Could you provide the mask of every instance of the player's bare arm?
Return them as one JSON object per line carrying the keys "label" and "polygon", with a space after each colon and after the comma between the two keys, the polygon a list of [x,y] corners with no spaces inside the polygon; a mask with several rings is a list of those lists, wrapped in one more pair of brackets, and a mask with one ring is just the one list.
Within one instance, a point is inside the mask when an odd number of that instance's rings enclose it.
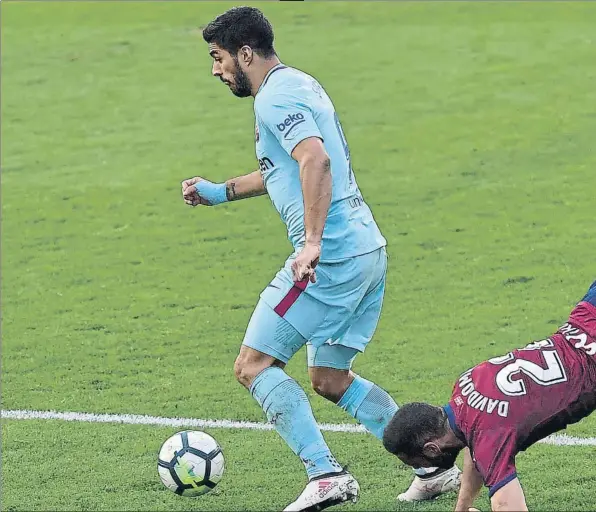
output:
{"label": "player's bare arm", "polygon": [[227,180],[225,183],[213,183],[200,177],[193,177],[182,182],[182,193],[185,203],[193,207],[198,205],[211,206],[229,201],[234,201],[266,194],[266,189],[260,171],[257,170],[249,174]]}
{"label": "player's bare arm", "polygon": [[260,171],[256,170],[250,174],[227,180],[225,183],[226,187],[226,193],[228,201],[234,201],[262,195],[267,193]]}
{"label": "player's bare arm", "polygon": [[299,163],[304,205],[305,246],[296,258],[292,266],[295,281],[300,281],[308,276],[312,283],[316,281],[315,268],[321,254],[321,240],[331,199],[332,187],[332,180],[329,156],[325,150],[322,140],[316,137],[311,137],[300,142],[292,152],[292,157]]}
{"label": "player's bare arm", "polygon": [[516,478],[495,492],[491,499],[491,507],[494,512],[501,511],[509,511],[522,512],[528,510],[523,490],[518,479]]}
{"label": "player's bare arm", "polygon": [[465,447],[464,452],[464,463],[460,489],[457,502],[455,508],[456,512],[461,511],[466,512],[471,508],[483,485],[483,481],[482,477],[476,468],[472,459],[469,449]]}

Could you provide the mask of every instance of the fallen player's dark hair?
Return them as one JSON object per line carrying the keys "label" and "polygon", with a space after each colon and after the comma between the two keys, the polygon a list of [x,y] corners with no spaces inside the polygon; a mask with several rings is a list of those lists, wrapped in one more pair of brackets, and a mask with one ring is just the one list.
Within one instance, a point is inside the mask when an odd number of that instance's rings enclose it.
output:
{"label": "fallen player's dark hair", "polygon": [[274,36],[271,24],[258,8],[242,6],[232,8],[217,17],[206,26],[203,31],[203,38],[208,43],[214,43],[234,56],[245,45],[251,47],[253,51],[266,59],[276,54],[273,46]]}
{"label": "fallen player's dark hair", "polygon": [[415,456],[421,454],[425,443],[442,436],[446,432],[448,420],[446,415],[442,409],[425,403],[408,403],[399,408],[385,429],[383,437],[383,444],[386,450],[394,454],[402,453],[409,456]]}

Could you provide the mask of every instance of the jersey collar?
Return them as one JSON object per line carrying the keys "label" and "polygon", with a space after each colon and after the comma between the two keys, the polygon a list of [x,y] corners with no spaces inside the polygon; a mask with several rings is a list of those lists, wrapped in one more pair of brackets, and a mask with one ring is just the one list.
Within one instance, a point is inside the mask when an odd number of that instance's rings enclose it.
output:
{"label": "jersey collar", "polygon": [[450,404],[448,404],[442,408],[447,416],[451,428],[456,436],[463,442],[467,445],[467,442],[464,435],[456,424],[456,420],[454,412]]}
{"label": "jersey collar", "polygon": [[275,66],[269,70],[264,79],[257,92],[257,95],[264,87],[273,73],[282,69],[288,68],[284,64],[280,63]]}

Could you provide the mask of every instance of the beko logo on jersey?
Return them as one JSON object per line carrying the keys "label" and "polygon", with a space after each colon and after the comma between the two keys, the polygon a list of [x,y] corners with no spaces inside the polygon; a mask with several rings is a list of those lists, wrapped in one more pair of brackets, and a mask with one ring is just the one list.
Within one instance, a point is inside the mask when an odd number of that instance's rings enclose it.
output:
{"label": "beko logo on jersey", "polygon": [[[477,391],[471,377],[472,369],[460,376],[458,383],[462,397],[467,398],[467,405],[475,409],[490,414],[496,411],[499,416],[504,417],[508,417],[509,401],[488,398]],[[459,397],[455,397],[457,402]]]}
{"label": "beko logo on jersey", "polygon": [[287,138],[294,128],[300,124],[306,121],[302,113],[292,114],[288,115],[282,123],[276,125],[277,129],[284,134],[284,138]]}

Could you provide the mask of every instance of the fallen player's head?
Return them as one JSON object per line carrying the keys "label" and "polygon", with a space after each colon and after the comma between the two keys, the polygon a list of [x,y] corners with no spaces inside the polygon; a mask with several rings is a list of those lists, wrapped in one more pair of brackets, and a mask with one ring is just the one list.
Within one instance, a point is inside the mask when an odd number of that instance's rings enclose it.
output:
{"label": "fallen player's head", "polygon": [[212,73],[228,86],[237,97],[247,97],[251,95],[252,87],[250,76],[250,69],[260,60],[276,56],[273,44],[274,36],[271,24],[259,9],[252,7],[234,7],[215,18],[203,30],[203,37],[209,46],[209,53],[214,59]]}
{"label": "fallen player's head", "polygon": [[399,408],[385,429],[383,437],[383,444],[387,451],[397,456],[402,462],[415,468],[437,467],[447,469],[452,467],[459,452],[465,446],[455,435],[450,426],[447,415],[442,408],[423,403],[410,403]]}

